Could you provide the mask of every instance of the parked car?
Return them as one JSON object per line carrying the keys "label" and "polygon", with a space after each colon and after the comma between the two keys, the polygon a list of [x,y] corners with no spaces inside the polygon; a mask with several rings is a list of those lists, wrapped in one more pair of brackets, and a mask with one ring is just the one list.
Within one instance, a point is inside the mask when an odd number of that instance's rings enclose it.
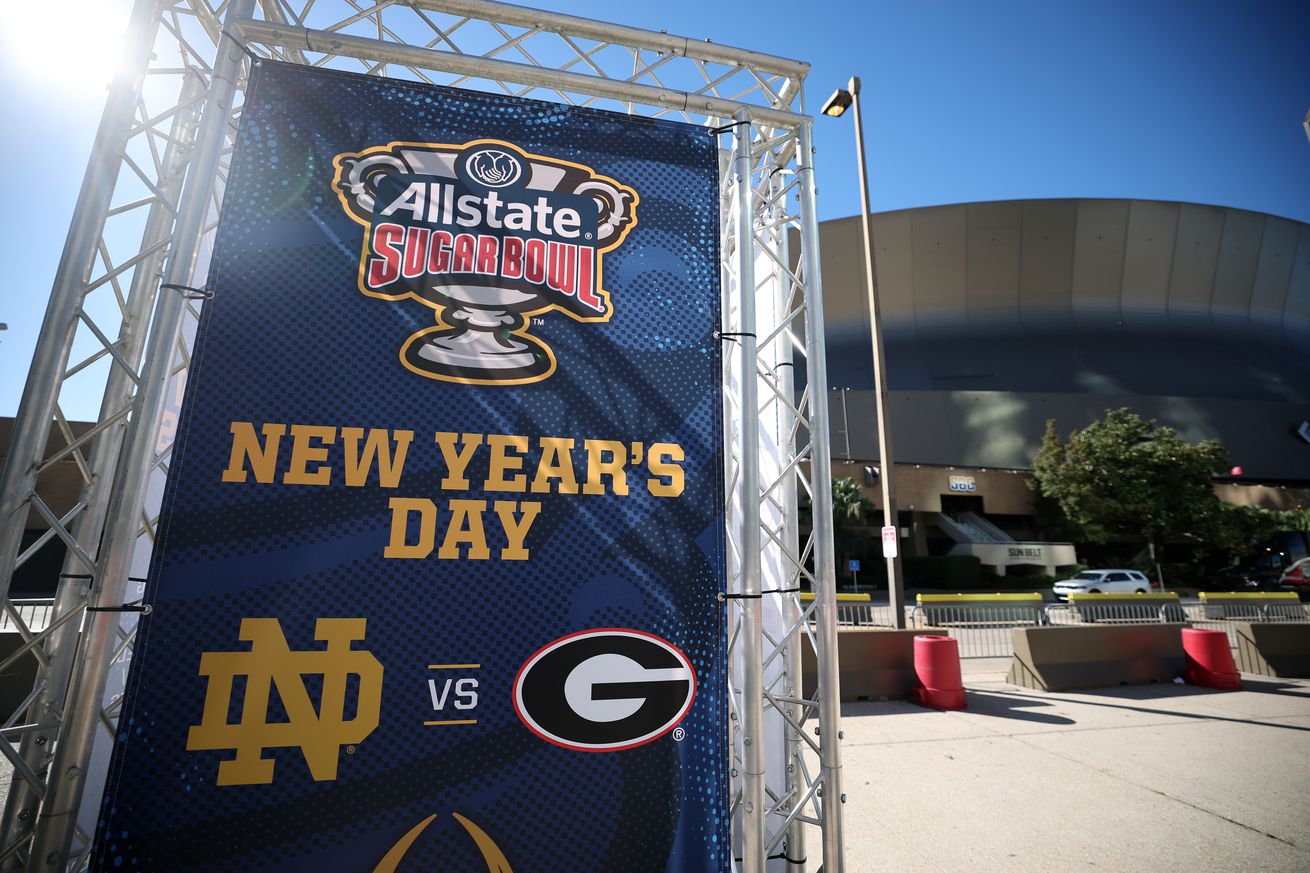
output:
{"label": "parked car", "polygon": [[1221,592],[1254,592],[1277,589],[1278,572],[1265,569],[1245,567],[1234,567],[1215,573],[1208,577],[1205,587],[1210,591]]}
{"label": "parked car", "polygon": [[1098,593],[1148,593],[1151,589],[1151,583],[1143,573],[1128,569],[1103,569],[1084,571],[1069,579],[1056,582],[1053,587],[1054,596],[1060,600],[1067,600],[1070,594]]}
{"label": "parked car", "polygon": [[1310,556],[1299,560],[1289,566],[1278,580],[1278,589],[1283,590],[1288,590],[1300,592],[1310,592]]}

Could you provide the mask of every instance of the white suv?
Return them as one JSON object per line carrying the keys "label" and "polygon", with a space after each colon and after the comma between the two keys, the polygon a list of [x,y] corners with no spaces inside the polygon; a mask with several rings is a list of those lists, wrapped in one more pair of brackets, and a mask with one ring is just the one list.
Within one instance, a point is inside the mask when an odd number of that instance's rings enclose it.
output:
{"label": "white suv", "polygon": [[1069,579],[1056,582],[1053,587],[1054,594],[1060,600],[1066,600],[1070,594],[1098,593],[1128,593],[1148,593],[1151,589],[1150,582],[1144,574],[1135,570],[1121,569],[1086,570]]}

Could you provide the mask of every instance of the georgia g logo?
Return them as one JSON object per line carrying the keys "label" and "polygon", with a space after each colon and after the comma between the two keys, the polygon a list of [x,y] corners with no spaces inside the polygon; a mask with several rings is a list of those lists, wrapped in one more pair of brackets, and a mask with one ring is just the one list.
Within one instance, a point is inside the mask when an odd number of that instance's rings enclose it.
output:
{"label": "georgia g logo", "polygon": [[514,684],[514,708],[521,721],[540,738],[568,749],[592,752],[618,751],[649,743],[673,729],[689,711],[696,693],[695,669],[682,651],[659,636],[631,629],[605,628],[575,633],[555,640],[539,650],[521,667]]}
{"label": "georgia g logo", "polygon": [[614,309],[602,282],[603,254],[619,246],[636,223],[637,191],[578,163],[529,153],[501,140],[481,139],[459,144],[396,142],[334,157],[334,185],[346,214],[365,227],[358,277],[358,289],[367,296],[393,301],[411,298],[434,309],[436,324],[411,335],[400,350],[401,363],[417,375],[445,381],[487,385],[513,385],[539,381],[552,375],[557,363],[551,347],[529,333],[530,316],[554,309],[580,322],[608,322]]}

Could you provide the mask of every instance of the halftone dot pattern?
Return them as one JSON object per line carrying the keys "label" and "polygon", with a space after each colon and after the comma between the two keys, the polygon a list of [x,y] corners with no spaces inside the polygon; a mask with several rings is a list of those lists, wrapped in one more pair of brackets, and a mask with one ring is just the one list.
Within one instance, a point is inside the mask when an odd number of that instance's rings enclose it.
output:
{"label": "halftone dot pattern", "polygon": [[[452,813],[462,814],[493,838],[517,873],[584,871],[723,873],[730,865],[727,774],[725,610],[716,595],[725,585],[719,325],[718,188],[715,140],[701,128],[529,101],[263,62],[249,90],[209,285],[216,295],[205,309],[146,596],[155,611],[143,623],[91,865],[95,871],[354,871],[370,873],[389,848],[422,819],[438,816],[408,852],[401,871],[478,871],[487,865]],[[580,163],[638,190],[637,223],[621,247],[604,254],[602,282],[614,305],[609,323],[584,323],[547,311],[530,331],[557,356],[558,370],[545,381],[518,387],[451,385],[404,369],[399,350],[410,334],[436,323],[434,310],[420,302],[369,299],[356,286],[364,229],[347,216],[331,186],[333,156],[398,141],[456,143],[486,137],[506,139],[526,151]],[[340,749],[336,780],[314,782],[299,748],[267,748],[275,775],[271,784],[217,787],[218,767],[233,751],[186,751],[188,729],[201,721],[207,685],[198,672],[202,652],[243,651],[238,627],[246,617],[277,617],[292,650],[321,650],[314,623],[325,616],[366,618],[365,649],[384,666],[381,725],[352,751]],[[678,742],[671,735],[623,752],[588,753],[559,748],[534,736],[514,714],[510,699],[516,670],[541,646],[575,630],[614,626],[653,632],[681,648],[695,666],[698,691]],[[435,432],[570,437],[579,482],[585,480],[585,439],[617,440],[632,454],[662,441],[683,447],[686,488],[676,500],[653,497],[645,460],[627,467],[628,496],[505,493],[484,490],[490,464],[485,446],[469,465],[467,491],[447,491]],[[272,482],[223,483],[234,421],[410,431],[414,434],[397,487],[344,485],[339,437],[328,445],[330,485],[284,484],[293,436],[286,433]],[[440,542],[451,498],[485,501],[489,560],[385,559],[395,497],[434,500]],[[525,561],[499,560],[508,540],[490,506],[499,500],[540,502]],[[425,721],[463,717],[451,704],[435,712],[428,682],[476,677],[475,725],[426,726]],[[245,679],[237,678],[227,717],[240,720]],[[275,692],[268,719],[287,718]],[[310,674],[304,683],[315,700],[323,682]],[[431,670],[431,664],[479,664],[478,668]]]}

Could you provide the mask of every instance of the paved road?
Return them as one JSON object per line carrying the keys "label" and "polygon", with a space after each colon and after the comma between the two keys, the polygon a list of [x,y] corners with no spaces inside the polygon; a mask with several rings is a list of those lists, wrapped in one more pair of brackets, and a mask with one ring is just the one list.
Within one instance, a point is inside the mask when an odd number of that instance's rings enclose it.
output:
{"label": "paved road", "polygon": [[[1200,871],[1305,873],[1310,870],[1310,681],[1244,678],[1244,691],[1224,693],[1177,685],[1138,686],[1084,693],[1045,693],[1009,686],[1003,680],[1008,658],[965,663],[968,711],[948,713],[924,709],[906,702],[856,702],[843,708],[848,871],[914,873],[1109,871]],[[818,870],[817,844],[807,870]]]}
{"label": "paved road", "polygon": [[[1310,681],[1244,678],[1245,690],[1228,694],[1178,685],[1153,685],[1087,692],[1042,693],[1005,684],[1009,658],[964,661],[969,710],[943,713],[904,702],[856,702],[843,707],[848,873],[1060,873],[1074,871],[1142,873],[1308,873],[1310,869]],[[810,851],[809,873],[818,870],[820,854],[816,832]],[[0,796],[8,789],[10,767],[0,759]]]}

